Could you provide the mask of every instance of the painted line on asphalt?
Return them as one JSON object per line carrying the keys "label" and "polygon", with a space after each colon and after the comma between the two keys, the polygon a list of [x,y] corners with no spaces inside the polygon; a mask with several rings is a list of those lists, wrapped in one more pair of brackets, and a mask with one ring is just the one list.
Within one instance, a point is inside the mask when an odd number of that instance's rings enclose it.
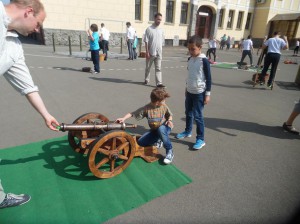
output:
{"label": "painted line on asphalt", "polygon": [[[145,70],[145,68],[134,68],[130,69],[126,68],[120,69],[121,68],[115,69],[109,68],[107,69],[99,69],[102,71],[122,71],[122,70],[126,71],[130,71]],[[45,67],[39,66],[37,67],[33,66],[29,66],[30,69],[46,69],[50,70],[54,69],[59,70],[66,70],[66,68],[64,67]],[[177,66],[173,67],[174,66],[170,67],[163,67],[164,69],[185,68],[187,67],[185,66]],[[81,67],[80,69],[75,69],[75,68],[72,70],[76,70],[81,71]],[[155,69],[154,67],[153,69]]]}

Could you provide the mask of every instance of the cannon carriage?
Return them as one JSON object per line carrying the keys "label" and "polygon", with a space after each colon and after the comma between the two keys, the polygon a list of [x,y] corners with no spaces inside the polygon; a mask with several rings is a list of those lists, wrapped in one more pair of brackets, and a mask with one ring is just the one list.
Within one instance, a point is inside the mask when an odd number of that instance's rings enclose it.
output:
{"label": "cannon carriage", "polygon": [[110,119],[99,113],[88,113],[79,117],[71,124],[66,124],[62,123],[59,127],[59,131],[68,131],[68,138],[69,144],[74,151],[88,156],[89,166],[90,171],[98,178],[110,178],[119,174],[128,167],[134,157],[140,157],[149,162],[157,161],[161,156],[155,146],[142,147],[137,144],[137,140],[140,136],[139,135],[131,134],[125,131],[126,128],[135,128],[137,125],[130,125],[123,123],[115,123],[108,120]]}

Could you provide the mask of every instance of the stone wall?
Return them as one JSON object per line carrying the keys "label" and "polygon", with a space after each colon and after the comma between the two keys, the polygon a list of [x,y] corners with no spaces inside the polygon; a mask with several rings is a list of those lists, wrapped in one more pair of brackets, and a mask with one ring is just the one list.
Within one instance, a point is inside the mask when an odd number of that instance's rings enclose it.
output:
{"label": "stone wall", "polygon": [[[54,29],[45,29],[44,32],[45,45],[52,45],[53,43],[53,37],[54,35],[55,45],[69,45],[69,41],[68,39],[70,35],[70,37],[72,46],[79,46],[80,44],[80,35],[81,37],[82,45],[87,47],[88,43],[88,39],[87,34],[85,31],[62,30]],[[111,46],[121,46],[121,37],[123,37],[123,45],[126,46],[126,42],[125,40],[126,36],[125,34],[117,33],[111,33],[110,37],[110,41],[109,41]]]}
{"label": "stone wall", "polygon": [[[84,31],[65,30],[55,29],[44,29],[44,44],[47,45],[52,45],[53,43],[53,37],[54,35],[55,45],[65,45],[65,46],[69,45],[69,37],[70,35],[71,45],[74,46],[79,46],[80,44],[80,34],[81,36],[82,46],[88,46],[89,42],[88,41],[87,33]],[[124,33],[110,33],[110,38],[109,42],[110,46],[115,47],[120,47],[121,45],[121,38],[123,38],[123,46],[127,46],[126,41],[126,34]],[[180,42],[184,41],[186,40],[179,40],[179,36],[175,34],[174,39],[165,39],[163,42],[163,47],[164,45],[171,46],[178,46]],[[144,43],[141,44],[144,46]]]}

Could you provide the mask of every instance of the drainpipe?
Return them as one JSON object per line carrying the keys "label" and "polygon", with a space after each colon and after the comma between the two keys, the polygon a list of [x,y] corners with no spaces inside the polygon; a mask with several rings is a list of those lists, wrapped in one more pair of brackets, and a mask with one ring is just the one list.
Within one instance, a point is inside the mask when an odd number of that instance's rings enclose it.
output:
{"label": "drainpipe", "polygon": [[256,10],[257,6],[257,0],[255,0],[254,11],[253,12],[252,21],[250,29],[250,35],[252,36],[253,25],[256,12],[257,8]]}
{"label": "drainpipe", "polygon": [[217,10],[215,20],[215,24],[213,33],[213,37],[216,37],[218,26],[219,19],[221,7],[221,0],[216,0],[217,8]]}
{"label": "drainpipe", "polygon": [[197,15],[198,6],[199,0],[191,0],[190,3],[191,3],[190,6],[191,4],[190,13],[190,24],[188,28],[188,35],[187,39],[191,36],[195,34],[195,30]]}

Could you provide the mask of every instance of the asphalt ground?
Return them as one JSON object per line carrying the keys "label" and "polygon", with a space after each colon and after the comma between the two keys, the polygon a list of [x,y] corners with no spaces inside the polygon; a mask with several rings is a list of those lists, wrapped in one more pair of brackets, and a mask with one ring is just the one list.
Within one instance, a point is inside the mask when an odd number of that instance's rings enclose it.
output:
{"label": "asphalt ground", "polygon": [[[106,222],[107,224],[118,223],[199,223],[207,224],[214,223],[286,223],[295,215],[300,204],[300,137],[283,131],[281,127],[288,117],[300,95],[300,89],[294,82],[299,65],[288,65],[283,63],[284,59],[297,59],[291,56],[293,51],[284,51],[273,90],[258,86],[253,89],[251,79],[253,73],[241,70],[212,68],[212,89],[211,102],[204,108],[206,146],[198,151],[191,151],[195,138],[195,133],[191,138],[180,140],[175,139],[176,134],[184,130],[185,125],[184,102],[185,80],[187,73],[187,50],[183,47],[164,47],[163,52],[162,70],[164,82],[171,97],[166,101],[174,115],[174,127],[171,136],[175,154],[173,164],[193,179],[192,183]],[[49,111],[61,123],[71,123],[82,114],[89,112],[98,112],[113,120],[126,114],[149,102],[149,95],[155,85],[153,71],[149,85],[143,85],[144,77],[145,59],[141,58],[128,62],[126,52],[120,55],[120,49],[111,49],[112,53],[107,62],[101,62],[101,74],[95,74],[81,72],[82,67],[92,66],[92,62],[85,59],[85,50],[81,53],[74,47],[72,56],[68,56],[68,47],[57,47],[55,54],[52,47],[28,44],[24,44],[25,57],[33,78]],[[0,84],[1,93],[0,98],[1,109],[0,120],[1,131],[0,140],[0,149],[65,135],[66,133],[48,131],[42,119],[26,101],[25,97],[16,92],[2,77]],[[240,60],[241,53],[234,49],[217,51],[217,61],[236,62]],[[135,132],[142,133],[148,128],[146,120],[137,121],[132,118],[127,122],[139,125]],[[300,119],[296,118],[294,126],[300,130]],[[4,186],[10,180],[1,180]],[[259,56],[254,55],[255,64]],[[162,154],[166,154],[162,148]],[[249,63],[249,59],[244,60]]]}

